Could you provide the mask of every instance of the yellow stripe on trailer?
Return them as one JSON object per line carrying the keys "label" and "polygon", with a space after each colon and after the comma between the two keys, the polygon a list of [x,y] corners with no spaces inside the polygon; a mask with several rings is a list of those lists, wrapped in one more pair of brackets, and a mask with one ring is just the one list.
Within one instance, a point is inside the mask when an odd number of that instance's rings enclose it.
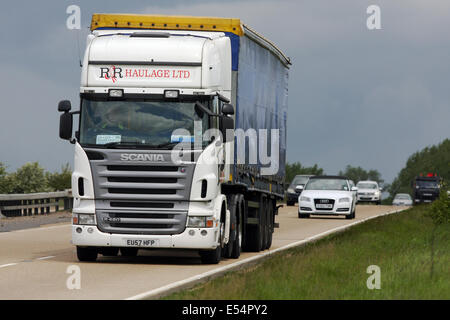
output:
{"label": "yellow stripe on trailer", "polygon": [[146,29],[151,29],[184,30],[207,31],[232,32],[237,35],[242,36],[244,33],[240,19],[232,18],[197,17],[189,16],[172,16],[150,15],[118,14],[92,14],[91,31],[101,28],[123,28]]}

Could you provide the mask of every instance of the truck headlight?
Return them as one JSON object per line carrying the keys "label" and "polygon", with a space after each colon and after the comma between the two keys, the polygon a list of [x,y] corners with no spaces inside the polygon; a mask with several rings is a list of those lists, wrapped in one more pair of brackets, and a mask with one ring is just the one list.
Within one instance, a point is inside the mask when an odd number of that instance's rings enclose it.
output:
{"label": "truck headlight", "polygon": [[300,199],[300,201],[309,202],[312,200],[310,198],[305,196],[301,196]]}
{"label": "truck headlight", "polygon": [[350,198],[346,197],[347,198],[341,198],[339,199],[339,203],[341,203],[350,202]]}
{"label": "truck headlight", "polygon": [[95,215],[93,214],[79,214],[73,216],[73,220],[74,224],[85,225],[95,225]]}
{"label": "truck headlight", "polygon": [[287,191],[289,193],[295,193],[294,189],[292,188],[288,188]]}
{"label": "truck headlight", "polygon": [[188,216],[188,218],[187,227],[196,228],[210,228],[214,226],[214,219],[213,217],[199,216]]}

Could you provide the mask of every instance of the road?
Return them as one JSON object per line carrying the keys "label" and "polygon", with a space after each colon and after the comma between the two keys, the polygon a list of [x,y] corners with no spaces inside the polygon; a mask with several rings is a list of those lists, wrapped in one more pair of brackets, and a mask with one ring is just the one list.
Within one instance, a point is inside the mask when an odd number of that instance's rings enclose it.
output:
{"label": "road", "polygon": [[[141,250],[139,256],[135,258],[114,257],[100,257],[96,263],[82,263],[77,260],[74,247],[70,243],[70,225],[65,222],[44,227],[0,233],[0,299],[124,299],[179,281],[234,263],[235,259],[225,259],[218,265],[203,265],[195,252],[161,250],[147,251]],[[297,207],[289,207],[281,208],[277,220],[281,227],[275,230],[271,251],[289,244],[365,218],[376,216],[402,207],[363,205],[357,207],[356,220],[346,220],[342,217],[320,217],[308,219],[297,219]],[[68,266],[77,265],[81,272],[81,288],[69,290],[66,283],[71,274],[67,273]],[[243,252],[240,259],[244,259],[259,254],[255,253]]]}

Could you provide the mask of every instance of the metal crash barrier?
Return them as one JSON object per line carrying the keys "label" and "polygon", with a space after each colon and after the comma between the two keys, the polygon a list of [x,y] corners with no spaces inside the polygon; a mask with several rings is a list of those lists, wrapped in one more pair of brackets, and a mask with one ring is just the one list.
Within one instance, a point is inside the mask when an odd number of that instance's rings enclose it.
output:
{"label": "metal crash barrier", "polygon": [[70,210],[73,206],[73,201],[72,192],[69,188],[68,190],[55,192],[23,194],[0,194],[0,219],[2,215],[6,217],[21,216],[27,216],[43,214],[60,211],[61,209],[66,210]]}

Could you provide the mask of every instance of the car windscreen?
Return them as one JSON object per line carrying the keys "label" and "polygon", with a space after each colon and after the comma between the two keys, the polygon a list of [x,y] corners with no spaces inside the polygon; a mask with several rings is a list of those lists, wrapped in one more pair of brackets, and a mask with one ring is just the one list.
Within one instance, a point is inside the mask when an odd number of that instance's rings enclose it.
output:
{"label": "car windscreen", "polygon": [[305,190],[328,190],[347,191],[349,190],[348,185],[346,180],[342,179],[335,179],[332,178],[328,179],[309,179],[309,180],[305,187]]}
{"label": "car windscreen", "polygon": [[292,182],[291,185],[291,187],[295,187],[297,185],[305,185],[308,181],[309,177],[295,177]]}
{"label": "car windscreen", "polygon": [[372,183],[358,183],[357,186],[360,189],[377,189],[377,185]]}
{"label": "car windscreen", "polygon": [[407,194],[399,194],[395,196],[395,199],[402,200],[411,200],[411,197]]}

